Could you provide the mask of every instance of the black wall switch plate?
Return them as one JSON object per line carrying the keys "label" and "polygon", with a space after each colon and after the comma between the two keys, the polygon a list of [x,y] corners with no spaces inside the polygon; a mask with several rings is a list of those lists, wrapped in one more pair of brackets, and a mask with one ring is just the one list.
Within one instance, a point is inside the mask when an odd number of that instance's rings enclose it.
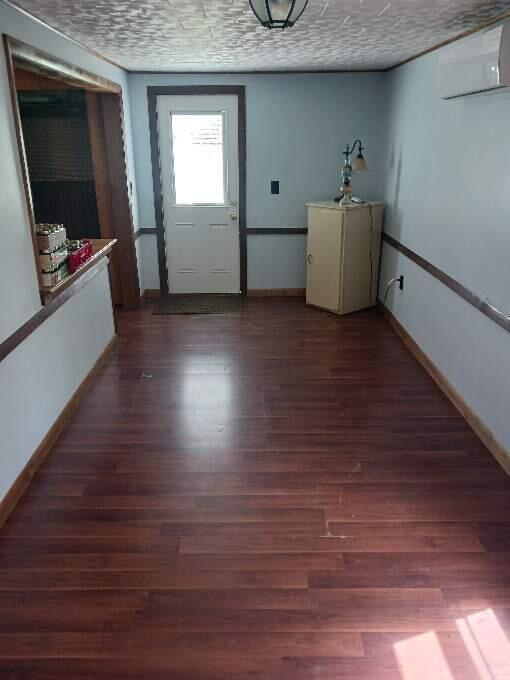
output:
{"label": "black wall switch plate", "polygon": [[279,182],[278,180],[272,180],[271,183],[271,194],[275,195],[280,193]]}

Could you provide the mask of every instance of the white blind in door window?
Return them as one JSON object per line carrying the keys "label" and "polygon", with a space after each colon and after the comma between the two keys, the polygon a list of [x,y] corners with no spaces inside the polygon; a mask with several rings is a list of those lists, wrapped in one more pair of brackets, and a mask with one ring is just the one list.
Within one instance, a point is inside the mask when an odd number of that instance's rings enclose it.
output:
{"label": "white blind in door window", "polygon": [[226,205],[226,165],[224,135],[224,112],[217,113],[171,113],[171,134],[173,159],[174,199],[175,205]]}

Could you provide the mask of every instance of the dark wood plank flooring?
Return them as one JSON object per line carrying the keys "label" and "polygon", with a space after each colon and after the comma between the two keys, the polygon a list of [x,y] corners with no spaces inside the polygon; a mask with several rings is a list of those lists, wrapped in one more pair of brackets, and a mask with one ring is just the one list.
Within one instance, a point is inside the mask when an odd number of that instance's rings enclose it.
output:
{"label": "dark wood plank flooring", "polygon": [[150,307],[120,315],[120,344],[0,535],[0,677],[10,680],[318,680],[499,680],[510,677],[510,480],[375,309],[341,318],[305,306],[300,300],[249,300],[244,316],[152,316]]}

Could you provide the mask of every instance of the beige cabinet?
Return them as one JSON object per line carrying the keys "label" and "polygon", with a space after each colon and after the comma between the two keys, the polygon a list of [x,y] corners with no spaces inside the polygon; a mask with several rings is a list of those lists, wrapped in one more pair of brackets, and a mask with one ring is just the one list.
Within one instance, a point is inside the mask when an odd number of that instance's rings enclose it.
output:
{"label": "beige cabinet", "polygon": [[306,300],[309,304],[341,314],[347,314],[376,304],[377,286],[382,222],[383,204],[374,202],[341,206],[333,202],[308,203],[307,282]]}

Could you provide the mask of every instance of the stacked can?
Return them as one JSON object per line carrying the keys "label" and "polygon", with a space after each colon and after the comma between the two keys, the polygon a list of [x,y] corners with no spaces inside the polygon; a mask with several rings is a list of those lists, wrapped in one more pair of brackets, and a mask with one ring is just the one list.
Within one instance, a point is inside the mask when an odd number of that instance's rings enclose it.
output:
{"label": "stacked can", "polygon": [[36,225],[36,234],[39,253],[39,263],[41,274],[42,285],[49,288],[54,286],[67,277],[68,273],[67,261],[68,253],[66,238],[66,231],[62,224],[40,223]]}

